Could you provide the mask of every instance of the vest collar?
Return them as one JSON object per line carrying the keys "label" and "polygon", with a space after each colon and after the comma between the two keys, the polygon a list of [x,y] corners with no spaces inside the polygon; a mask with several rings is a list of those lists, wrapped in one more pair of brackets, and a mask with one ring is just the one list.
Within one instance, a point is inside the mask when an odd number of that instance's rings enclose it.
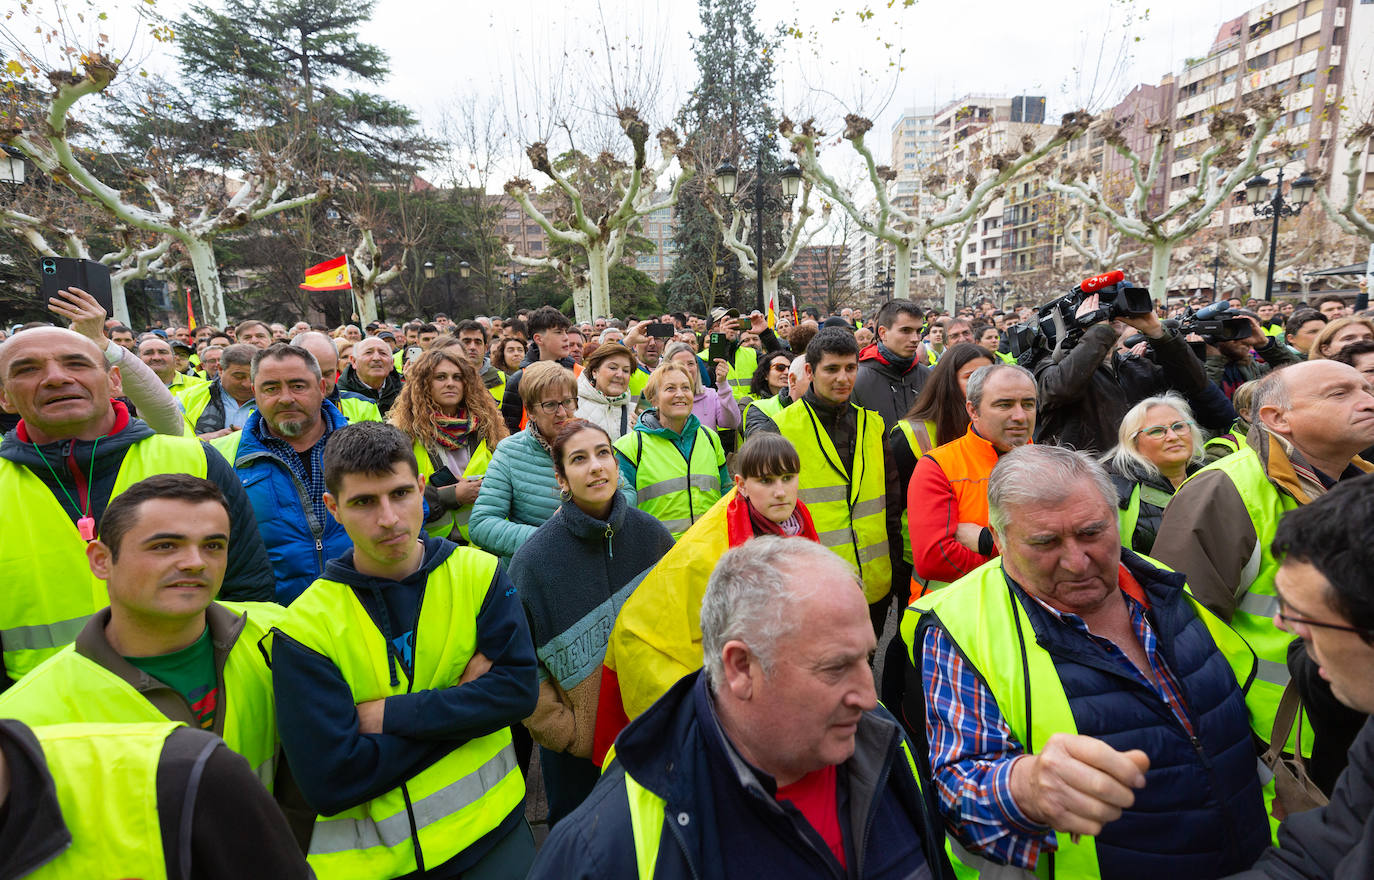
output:
{"label": "vest collar", "polygon": [[[135,689],[170,720],[183,722],[193,727],[198,727],[198,721],[182,696],[164,683],[128,662],[109,642],[104,631],[112,613],[108,606],[92,616],[75,640],[75,652],[111,672]],[[206,612],[207,625],[211,636],[216,677],[224,685],[224,670],[228,656],[242,633],[246,622],[246,614],[238,615],[216,602],[212,602]],[[225,712],[218,712],[215,717],[214,733],[222,736]]]}

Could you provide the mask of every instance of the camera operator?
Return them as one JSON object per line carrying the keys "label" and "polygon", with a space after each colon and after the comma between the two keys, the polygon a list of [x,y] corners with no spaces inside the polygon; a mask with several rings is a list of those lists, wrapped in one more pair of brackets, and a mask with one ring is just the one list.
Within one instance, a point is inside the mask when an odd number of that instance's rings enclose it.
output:
{"label": "camera operator", "polygon": [[[1124,315],[1113,321],[1101,320],[1086,328],[1076,345],[1061,356],[1043,358],[1035,367],[1040,406],[1035,442],[1071,446],[1081,451],[1101,452],[1114,446],[1118,427],[1126,412],[1138,401],[1173,389],[1191,399],[1206,394],[1209,384],[1201,363],[1181,335],[1165,326],[1153,311],[1142,315]],[[1144,334],[1152,351],[1152,359],[1130,350],[1115,352],[1119,341],[1130,330]],[[1100,311],[1100,294],[1094,293],[1084,298],[1075,312],[1076,320]],[[1204,426],[1224,429],[1227,424],[1212,427],[1203,416],[1204,407],[1197,415]]]}
{"label": "camera operator", "polygon": [[1253,331],[1247,338],[1225,341],[1208,341],[1205,368],[1208,379],[1220,386],[1227,397],[1231,398],[1236,388],[1245,382],[1259,378],[1274,369],[1298,362],[1298,356],[1276,337],[1267,334],[1255,316],[1248,311],[1232,312],[1235,317],[1242,317],[1252,325]]}

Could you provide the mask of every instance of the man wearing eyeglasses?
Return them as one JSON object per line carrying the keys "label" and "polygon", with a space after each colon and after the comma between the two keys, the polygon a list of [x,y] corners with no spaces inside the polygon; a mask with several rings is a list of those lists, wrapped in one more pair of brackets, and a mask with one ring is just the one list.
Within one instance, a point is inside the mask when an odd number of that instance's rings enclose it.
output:
{"label": "man wearing eyeglasses", "polygon": [[1253,425],[1244,447],[1204,468],[1182,485],[1165,510],[1152,555],[1187,576],[1195,596],[1242,635],[1260,656],[1258,675],[1246,698],[1261,731],[1271,726],[1290,676],[1285,661],[1292,634],[1278,629],[1273,620],[1277,607],[1275,576],[1280,564],[1270,549],[1281,516],[1321,497],[1340,481],[1374,469],[1357,454],[1374,442],[1374,393],[1363,376],[1351,366],[1331,361],[1312,361],[1271,372],[1256,388],[1251,412]]}
{"label": "man wearing eyeglasses", "polygon": [[[1279,830],[1279,847],[1266,852],[1252,870],[1236,876],[1233,880],[1276,878],[1303,880],[1368,876],[1374,861],[1374,728],[1367,717],[1374,709],[1374,599],[1374,546],[1368,539],[1368,525],[1374,514],[1374,477],[1365,476],[1342,482],[1330,492],[1281,518],[1272,549],[1282,561],[1276,575],[1277,611],[1274,624],[1298,638],[1290,662],[1305,709],[1320,706],[1321,690],[1348,708],[1348,721],[1325,709],[1311,713],[1317,736],[1313,757],[1313,777],[1318,775],[1317,761],[1329,756],[1349,757],[1349,765],[1335,782],[1330,804],[1288,817]],[[1331,729],[1331,722],[1348,725],[1354,735]]]}

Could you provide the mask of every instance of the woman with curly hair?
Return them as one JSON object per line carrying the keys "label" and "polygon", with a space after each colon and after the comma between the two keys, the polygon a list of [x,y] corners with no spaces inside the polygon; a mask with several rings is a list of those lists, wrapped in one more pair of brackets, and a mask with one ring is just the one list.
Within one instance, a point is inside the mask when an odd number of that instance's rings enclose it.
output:
{"label": "woman with curly hair", "polygon": [[[430,349],[407,366],[404,386],[389,414],[389,421],[412,439],[420,471],[426,478],[425,499],[430,508],[425,528],[433,535],[467,540],[467,521],[495,446],[509,434],[494,400],[458,348]],[[459,533],[451,534],[456,524]]]}

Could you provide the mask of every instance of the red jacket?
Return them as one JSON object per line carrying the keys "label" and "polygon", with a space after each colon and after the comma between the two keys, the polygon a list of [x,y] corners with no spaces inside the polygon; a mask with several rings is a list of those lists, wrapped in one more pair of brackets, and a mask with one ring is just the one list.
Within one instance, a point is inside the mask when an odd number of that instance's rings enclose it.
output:
{"label": "red jacket", "polygon": [[972,522],[984,527],[988,526],[987,481],[998,457],[997,450],[970,427],[963,437],[938,447],[919,460],[908,487],[908,519],[914,569],[921,579],[952,582],[990,559],[961,545],[955,537],[960,522]]}

